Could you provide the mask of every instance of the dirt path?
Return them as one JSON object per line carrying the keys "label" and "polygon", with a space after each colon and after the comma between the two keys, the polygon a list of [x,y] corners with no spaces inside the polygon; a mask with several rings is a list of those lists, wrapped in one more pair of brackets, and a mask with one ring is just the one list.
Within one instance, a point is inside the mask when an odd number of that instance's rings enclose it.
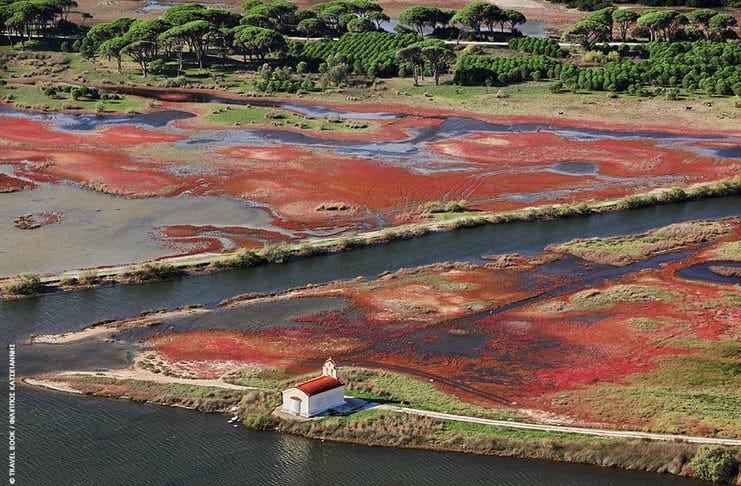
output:
{"label": "dirt path", "polygon": [[458,415],[387,405],[380,405],[375,409],[381,409],[445,420],[520,429],[535,430],[549,432],[620,438],[625,439],[641,439],[665,441],[682,441],[691,443],[736,446],[741,446],[741,439],[732,439],[712,438],[680,435],[651,433],[636,431],[627,431],[607,429],[552,425],[546,425],[497,420]]}

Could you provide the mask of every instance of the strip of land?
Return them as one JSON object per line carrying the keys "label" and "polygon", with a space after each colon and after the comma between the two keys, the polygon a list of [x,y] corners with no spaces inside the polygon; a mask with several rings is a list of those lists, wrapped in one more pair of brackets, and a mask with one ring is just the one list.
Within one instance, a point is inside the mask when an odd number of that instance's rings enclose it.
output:
{"label": "strip of land", "polygon": [[661,434],[631,431],[552,425],[546,425],[487,419],[476,417],[464,416],[431,411],[407,408],[384,404],[376,407],[380,409],[444,420],[502,427],[531,430],[608,437],[665,441],[681,441],[700,444],[710,444],[734,446],[741,446],[741,439],[727,439],[669,434]]}

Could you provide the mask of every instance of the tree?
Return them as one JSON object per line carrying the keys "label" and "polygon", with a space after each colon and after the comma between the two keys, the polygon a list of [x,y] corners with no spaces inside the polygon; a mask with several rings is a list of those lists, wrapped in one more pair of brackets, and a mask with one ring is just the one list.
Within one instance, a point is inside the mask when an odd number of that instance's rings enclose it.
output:
{"label": "tree", "polygon": [[255,27],[274,29],[275,25],[274,21],[268,17],[261,14],[252,13],[244,15],[240,22],[243,25],[247,25]]}
{"label": "tree", "polygon": [[71,10],[71,9],[76,8],[80,5],[74,0],[55,0],[56,5],[60,7],[62,12],[62,19],[66,21]]}
{"label": "tree", "polygon": [[272,24],[272,28],[281,32],[287,32],[291,27],[294,21],[294,16],[298,7],[294,4],[284,0],[277,0],[271,3],[257,4],[245,12],[245,17],[261,16],[270,20]]}
{"label": "tree", "polygon": [[715,10],[704,8],[706,9],[697,9],[690,12],[686,15],[688,20],[693,24],[697,26],[701,29],[705,36],[705,37],[709,37],[709,22],[711,18],[719,13]]}
{"label": "tree", "polygon": [[490,8],[490,4],[483,2],[474,2],[461,9],[452,17],[451,22],[467,27],[473,30],[479,35],[481,32],[481,26],[485,20],[487,10]]}
{"label": "tree", "polygon": [[353,12],[349,4],[341,1],[332,1],[334,2],[320,3],[313,6],[312,9],[317,12],[317,17],[324,22],[332,32],[340,33],[340,16]]}
{"label": "tree", "polygon": [[152,41],[134,41],[136,42],[126,43],[122,50],[122,52],[127,54],[139,64],[142,71],[142,76],[147,78],[149,63],[156,59],[158,56],[158,47],[156,42]]}
{"label": "tree", "polygon": [[424,27],[427,22],[427,7],[417,5],[404,10],[399,15],[399,23],[408,27],[418,34],[423,35],[424,31]]}
{"label": "tree", "polygon": [[137,20],[132,23],[129,29],[123,37],[124,46],[120,51],[128,55],[140,65],[143,77],[147,77],[149,63],[156,59],[159,53],[158,36],[166,30],[169,25],[161,19],[152,19],[150,20]]}
{"label": "tree", "polygon": [[[160,35],[159,39],[172,42],[177,45],[180,41],[180,52],[182,52],[182,43],[187,44],[192,52],[196,55],[199,68],[203,68],[203,60],[205,56],[209,40],[215,33],[217,29],[213,24],[205,20],[193,20],[181,25],[178,25],[169,29]],[[182,55],[179,60],[179,70],[182,70]]]}
{"label": "tree", "polygon": [[399,62],[401,64],[411,67],[411,70],[415,86],[418,85],[419,78],[424,68],[424,62],[425,58],[422,54],[421,46],[417,45],[413,45],[402,49],[397,52],[395,57]]}
{"label": "tree", "polygon": [[390,21],[390,17],[381,11],[382,12],[370,12],[367,17],[370,20],[375,23],[377,29],[382,31],[382,24]]}
{"label": "tree", "polygon": [[614,7],[607,7],[596,11],[587,16],[585,20],[589,20],[599,22],[605,24],[608,28],[608,35],[607,37],[610,42],[612,40],[613,24],[614,23],[613,16],[614,12],[618,9]]}
{"label": "tree", "polygon": [[97,51],[102,43],[115,37],[126,34],[134,21],[134,19],[123,17],[108,23],[99,24],[91,28],[87,33],[83,39],[81,47],[81,51],[89,50],[93,51]]}
{"label": "tree", "polygon": [[346,57],[341,54],[336,54],[328,58],[326,62],[320,65],[321,83],[325,86],[330,84],[339,85],[345,82],[350,72],[350,67]]}
{"label": "tree", "polygon": [[234,46],[239,49],[245,54],[249,55],[251,60],[254,56],[263,61],[268,54],[283,54],[287,49],[287,44],[284,37],[275,30],[248,26],[238,26],[233,30],[234,38]]}
{"label": "tree", "polygon": [[122,37],[115,37],[105,41],[98,46],[98,51],[101,55],[105,55],[109,58],[113,57],[116,61],[117,69],[118,73],[123,73],[122,66],[122,61],[123,51],[127,44],[127,41]]}
{"label": "tree", "polygon": [[297,31],[304,33],[308,41],[310,37],[319,35],[326,30],[326,25],[320,20],[316,18],[307,18],[299,22],[297,26]]}
{"label": "tree", "polygon": [[716,483],[725,483],[730,482],[735,474],[738,467],[738,462],[734,456],[733,451],[727,448],[716,446],[701,446],[690,463],[690,467],[695,471],[700,479]]}
{"label": "tree", "polygon": [[413,6],[401,12],[399,16],[399,22],[404,25],[410,27],[412,30],[420,35],[424,35],[424,28],[428,26],[433,29],[439,24],[447,23],[449,19],[441,9],[433,7],[417,6]]}
{"label": "tree", "polygon": [[368,0],[351,0],[350,5],[353,12],[357,15],[362,18],[368,18],[373,13],[382,13],[383,11],[382,7],[376,3]]}
{"label": "tree", "polygon": [[504,23],[508,21],[507,14],[496,5],[490,4],[483,9],[483,15],[484,23],[487,27],[491,33],[494,29],[494,25],[499,24],[502,31],[504,30]]}
{"label": "tree", "polygon": [[649,33],[649,41],[663,40],[668,41],[672,40],[681,26],[687,23],[687,17],[674,10],[662,10],[660,11],[653,11],[647,12],[639,17],[637,23],[639,27],[646,29]]}
{"label": "tree", "polygon": [[592,20],[583,20],[573,25],[565,30],[562,35],[563,42],[573,42],[578,43],[588,49],[594,42],[603,41],[608,37],[608,27],[603,23]]}
{"label": "tree", "polygon": [[422,47],[421,50],[422,55],[426,58],[429,63],[432,74],[435,81],[435,85],[439,85],[439,79],[441,74],[447,71],[450,65],[455,59],[456,57],[452,50],[446,46],[442,45],[429,45],[431,46]]}
{"label": "tree", "polygon": [[506,13],[507,21],[510,25],[510,31],[513,33],[517,25],[523,24],[527,21],[525,16],[521,12],[514,10],[504,10],[505,15]]}
{"label": "tree", "polygon": [[729,14],[723,14],[719,13],[711,18],[709,21],[709,30],[712,34],[717,35],[720,37],[725,37],[728,32],[737,25],[737,21],[735,17]]}
{"label": "tree", "polygon": [[376,30],[375,24],[370,20],[366,18],[362,17],[355,17],[346,23],[346,28],[348,32],[368,32]]}
{"label": "tree", "polygon": [[208,10],[203,5],[196,3],[187,3],[185,4],[175,5],[165,10],[162,19],[169,24],[173,26],[179,26],[197,20],[205,20]]}
{"label": "tree", "polygon": [[637,12],[627,9],[620,8],[613,11],[612,15],[613,25],[617,25],[620,36],[622,42],[625,42],[627,38],[627,34],[632,24],[636,22],[639,16]]}

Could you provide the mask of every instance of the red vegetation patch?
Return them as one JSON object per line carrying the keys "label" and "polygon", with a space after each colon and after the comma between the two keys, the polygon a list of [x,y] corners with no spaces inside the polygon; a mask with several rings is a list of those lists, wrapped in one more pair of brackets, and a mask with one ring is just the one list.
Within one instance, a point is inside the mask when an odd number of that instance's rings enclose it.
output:
{"label": "red vegetation patch", "polygon": [[[592,141],[573,140],[553,133],[536,132],[500,134],[479,134],[456,140],[438,142],[429,146],[441,154],[500,168],[528,168],[531,172],[541,168],[546,168],[563,162],[578,161],[589,162],[597,165],[599,174],[623,178],[655,176],[675,176],[680,173],[686,174],[696,180],[716,179],[736,175],[733,164],[715,164],[713,158],[699,156],[689,151],[661,146],[651,140],[632,140],[628,143],[620,139],[607,139]],[[589,175],[580,177],[580,185],[592,179]],[[536,173],[538,180],[542,180],[544,173]],[[574,180],[575,176],[567,176]]]}
{"label": "red vegetation patch", "polygon": [[4,174],[0,174],[0,193],[16,192],[24,189],[36,187],[34,186],[36,185],[31,182],[12,177]]}
{"label": "red vegetation patch", "polygon": [[132,196],[148,196],[155,195],[170,196],[180,194],[183,189],[182,183],[177,176],[169,174],[156,164],[135,161],[121,153],[103,150],[84,149],[68,150],[57,149],[17,150],[0,147],[0,161],[24,161],[32,163],[23,173],[39,181],[50,180],[48,177],[73,181],[102,192]]}
{"label": "red vegetation patch", "polygon": [[357,339],[336,336],[325,333],[318,333],[310,327],[273,329],[246,335],[238,331],[223,331],[209,330],[159,334],[148,339],[146,343],[170,362],[195,361],[201,362],[216,361],[226,361],[235,362],[234,368],[247,365],[276,366],[294,366],[298,363],[313,362],[319,359],[326,359],[328,350],[337,350],[341,355],[362,349],[366,346]]}
{"label": "red vegetation patch", "polygon": [[[235,247],[253,249],[263,247],[266,243],[291,240],[285,235],[277,232],[264,230],[240,227],[220,227],[208,225],[203,226],[185,225],[173,225],[162,228],[160,235],[167,245],[183,253],[217,252]],[[225,247],[224,240],[229,242],[229,247]]]}
{"label": "red vegetation patch", "polygon": [[50,129],[47,123],[36,121],[31,119],[16,117],[12,117],[0,115],[0,126],[3,130],[0,134],[0,140],[15,142],[21,142],[44,146],[55,145],[70,145],[84,143],[87,138],[83,135],[79,135],[66,132],[61,132]]}
{"label": "red vegetation patch", "polygon": [[[603,383],[621,383],[633,374],[649,372],[666,361],[661,358],[696,353],[687,340],[713,341],[739,339],[741,312],[726,299],[730,286],[680,279],[675,274],[678,269],[699,262],[699,248],[690,257],[612,279],[599,285],[594,293],[582,292],[583,286],[564,295],[540,296],[575,281],[530,264],[524,269],[500,270],[471,265],[437,266],[414,271],[401,271],[375,281],[340,282],[294,292],[292,297],[345,296],[353,303],[351,310],[308,315],[296,319],[300,327],[275,327],[249,333],[215,331],[166,334],[152,339],[149,343],[169,360],[225,360],[305,371],[330,354],[343,362],[415,375],[467,400],[488,404],[511,404],[566,413],[550,402],[551,394]],[[657,297],[630,301],[637,295],[633,289],[655,289]],[[590,272],[599,272],[602,267],[590,264]],[[585,268],[574,267],[576,274]]]}
{"label": "red vegetation patch", "polygon": [[184,361],[188,360],[205,361],[235,361],[247,363],[262,364],[270,363],[280,356],[261,348],[258,339],[252,339],[238,331],[194,331],[185,333],[170,333],[153,337],[149,342],[158,352],[171,361]]}
{"label": "red vegetation patch", "polygon": [[[274,212],[274,224],[304,237],[374,229],[424,219],[423,205],[432,201],[466,200],[474,210],[502,211],[549,203],[567,203],[622,196],[643,189],[717,179],[735,174],[736,166],[727,159],[696,155],[689,148],[663,146],[661,141],[630,139],[575,140],[548,132],[479,134],[427,144],[415,158],[390,160],[354,157],[319,147],[276,145],[229,147],[207,139],[191,145],[173,143],[199,134],[199,118],[180,121],[191,133],[131,126],[103,127],[91,132],[66,132],[50,128],[46,122],[22,118],[0,117],[4,129],[0,137],[0,162],[31,162],[22,172],[34,181],[70,180],[96,190],[130,197],[192,195],[236,196],[269,206]],[[316,137],[369,142],[405,139],[415,129],[439,125],[446,117],[464,114],[395,105],[354,104],[349,108],[356,111],[410,113],[400,118],[373,120],[378,129],[373,132],[311,132]],[[217,251],[224,244],[202,231],[180,241],[193,251]],[[551,168],[560,162],[590,162],[597,166],[598,174],[570,175],[552,172]],[[196,90],[152,89],[151,93],[173,100],[193,100],[205,93]],[[270,235],[225,235],[238,246],[253,247],[266,239],[283,241],[277,233]],[[540,119],[480,117],[492,122],[544,122]],[[196,114],[208,104],[185,105]],[[317,209],[335,203],[344,209],[329,211]],[[710,142],[692,143],[698,146],[716,146]],[[0,189],[9,182],[0,179]]]}

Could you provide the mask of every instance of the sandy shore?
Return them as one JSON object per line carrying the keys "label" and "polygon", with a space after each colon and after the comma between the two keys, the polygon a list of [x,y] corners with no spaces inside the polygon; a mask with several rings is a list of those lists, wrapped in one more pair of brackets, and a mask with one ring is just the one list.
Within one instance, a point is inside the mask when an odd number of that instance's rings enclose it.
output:
{"label": "sandy shore", "polygon": [[140,368],[114,370],[102,372],[74,371],[68,371],[60,373],[56,376],[60,377],[69,376],[78,376],[82,375],[87,376],[103,377],[122,380],[132,380],[152,382],[164,384],[181,384],[197,386],[212,387],[244,391],[247,390],[256,390],[260,388],[241,386],[225,382],[220,379],[192,379],[169,376],[161,374],[156,374]]}
{"label": "sandy shore", "polygon": [[61,382],[54,382],[39,380],[37,379],[25,378],[21,381],[28,385],[44,388],[52,390],[64,392],[68,393],[81,394],[81,392],[69,386],[65,383]]}
{"label": "sandy shore", "polygon": [[32,339],[32,343],[55,344],[64,344],[83,340],[95,337],[109,336],[118,330],[116,327],[107,325],[100,325],[98,326],[93,326],[77,331],[73,331],[61,334],[43,335],[37,336]]}

